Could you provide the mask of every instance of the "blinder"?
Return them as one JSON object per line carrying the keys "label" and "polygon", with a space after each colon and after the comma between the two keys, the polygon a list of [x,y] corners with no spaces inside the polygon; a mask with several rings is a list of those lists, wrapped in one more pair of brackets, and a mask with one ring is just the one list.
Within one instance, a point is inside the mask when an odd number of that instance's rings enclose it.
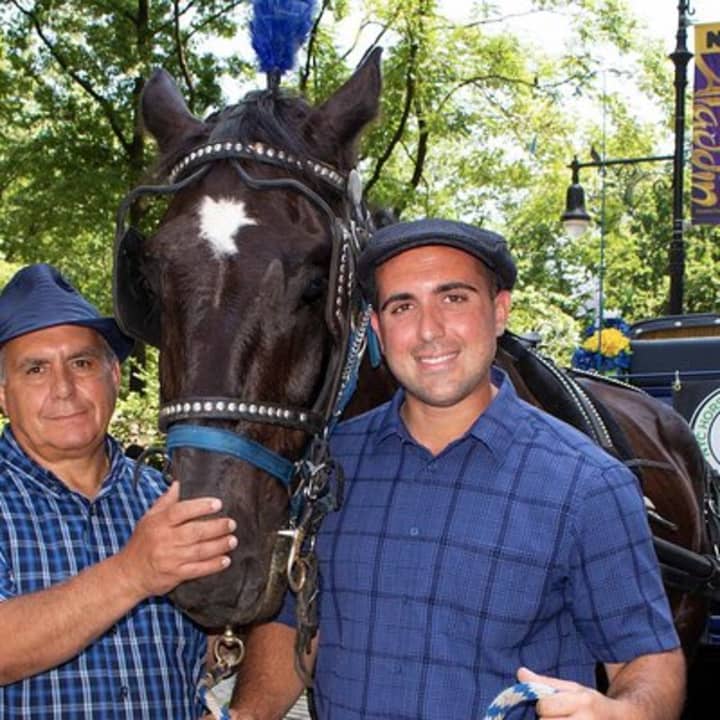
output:
{"label": "blinder", "polygon": [[159,186],[152,185],[135,187],[124,199],[117,212],[116,222],[112,288],[115,319],[121,329],[126,334],[152,346],[159,348],[161,339],[161,324],[160,301],[158,294],[152,287],[144,269],[145,248],[146,238],[142,232],[125,221],[139,198],[149,196],[171,195],[200,179],[209,168],[205,167],[181,181]]}
{"label": "blinder", "polygon": [[155,347],[160,347],[161,331],[159,298],[150,286],[142,270],[145,239],[144,234],[130,225],[118,242],[115,254],[113,278],[113,294],[116,320],[124,333]]}

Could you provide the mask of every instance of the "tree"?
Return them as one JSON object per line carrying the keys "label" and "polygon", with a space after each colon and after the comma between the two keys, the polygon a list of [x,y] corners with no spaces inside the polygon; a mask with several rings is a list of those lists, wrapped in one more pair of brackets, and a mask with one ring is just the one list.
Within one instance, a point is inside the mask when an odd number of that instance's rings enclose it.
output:
{"label": "tree", "polygon": [[[26,261],[44,260],[62,266],[104,309],[109,309],[108,279],[110,275],[114,215],[119,199],[144,176],[153,156],[145,141],[137,114],[137,99],[154,65],[165,66],[184,82],[190,106],[203,109],[221,100],[219,79],[223,72],[247,70],[241,62],[224,60],[201,49],[206,37],[233,37],[239,20],[231,12],[242,0],[191,2],[187,3],[115,0],[78,3],[71,0],[10,0],[1,11],[4,88],[18,88],[4,95],[3,104],[15,100],[0,164],[0,173],[11,181],[5,183],[0,225],[5,256]],[[141,212],[136,210],[134,220],[139,221]]]}

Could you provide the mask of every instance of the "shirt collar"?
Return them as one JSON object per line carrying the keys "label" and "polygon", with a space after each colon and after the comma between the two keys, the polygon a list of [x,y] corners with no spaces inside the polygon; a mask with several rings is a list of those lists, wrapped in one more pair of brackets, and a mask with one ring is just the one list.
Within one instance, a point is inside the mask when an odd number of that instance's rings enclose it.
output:
{"label": "shirt collar", "polygon": [[[464,437],[471,436],[480,441],[497,457],[502,456],[510,445],[517,429],[521,405],[518,404],[518,397],[515,389],[505,372],[493,365],[491,371],[491,381],[498,391],[490,404],[470,428]],[[377,432],[377,441],[382,442],[393,435],[401,440],[416,444],[401,418],[400,411],[406,393],[400,388],[385,407]]]}
{"label": "shirt collar", "polygon": [[515,389],[506,373],[494,365],[491,369],[491,381],[498,391],[490,404],[470,428],[468,433],[483,443],[497,457],[503,456],[512,443],[515,434],[519,426],[521,406]]}
{"label": "shirt collar", "polygon": [[404,402],[405,394],[403,389],[399,388],[392,397],[391,401],[387,404],[377,431],[377,437],[378,441],[384,440],[391,436],[396,436],[403,440],[414,442],[414,441],[407,431],[405,425],[400,416],[400,408]]}
{"label": "shirt collar", "polygon": [[[5,427],[0,438],[0,457],[26,474],[30,479],[55,495],[59,496],[72,491],[53,473],[40,465],[29,456],[22,448],[17,441],[8,422]],[[117,470],[122,460],[123,453],[118,441],[106,434],[105,445],[106,452],[110,459],[108,473],[100,490],[95,499],[107,493],[119,480],[123,476]]]}

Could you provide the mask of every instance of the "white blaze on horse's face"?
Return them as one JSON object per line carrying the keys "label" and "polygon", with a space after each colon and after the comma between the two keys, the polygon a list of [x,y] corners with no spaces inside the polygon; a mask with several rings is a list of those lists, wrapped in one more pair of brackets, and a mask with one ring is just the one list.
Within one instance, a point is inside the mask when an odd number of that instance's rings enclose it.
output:
{"label": "white blaze on horse's face", "polygon": [[238,251],[233,237],[243,226],[257,225],[256,221],[247,215],[245,206],[243,202],[229,198],[216,201],[207,195],[202,201],[199,208],[199,216],[200,234],[209,244],[216,258],[220,259],[224,256],[231,255]]}

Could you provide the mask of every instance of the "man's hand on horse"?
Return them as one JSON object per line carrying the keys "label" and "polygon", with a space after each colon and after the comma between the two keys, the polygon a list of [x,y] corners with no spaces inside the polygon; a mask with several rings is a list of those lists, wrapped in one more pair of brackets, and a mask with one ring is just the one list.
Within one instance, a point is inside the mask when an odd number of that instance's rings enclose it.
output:
{"label": "man's hand on horse", "polygon": [[122,575],[128,583],[128,589],[143,598],[167,593],[183,581],[208,575],[224,570],[231,564],[229,554],[237,545],[237,538],[232,534],[236,526],[235,521],[226,517],[214,516],[223,508],[220,499],[209,497],[179,500],[179,483],[173,482],[167,492],[159,498],[138,523],[132,536],[124,548],[116,557],[122,568]]}

